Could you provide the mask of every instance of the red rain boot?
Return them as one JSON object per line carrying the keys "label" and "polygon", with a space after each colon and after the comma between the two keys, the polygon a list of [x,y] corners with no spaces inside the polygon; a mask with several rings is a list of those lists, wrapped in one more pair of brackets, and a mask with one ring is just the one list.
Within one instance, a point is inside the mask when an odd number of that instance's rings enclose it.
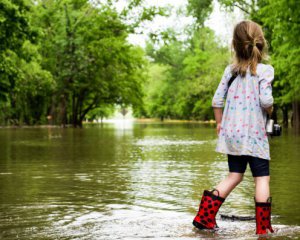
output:
{"label": "red rain boot", "polygon": [[272,229],[271,222],[271,197],[269,197],[267,201],[268,202],[256,202],[255,198],[256,214],[256,234],[267,234],[269,230],[269,232],[273,233],[275,231]]}
{"label": "red rain boot", "polygon": [[[193,225],[199,229],[213,229],[217,227],[218,227],[216,223],[215,217],[220,207],[224,201],[225,199],[221,197],[219,197],[219,191],[215,189],[211,191],[205,190],[202,197],[201,201],[199,205],[199,209],[197,214],[193,221]],[[218,196],[217,196],[213,194],[214,190],[218,192]]]}

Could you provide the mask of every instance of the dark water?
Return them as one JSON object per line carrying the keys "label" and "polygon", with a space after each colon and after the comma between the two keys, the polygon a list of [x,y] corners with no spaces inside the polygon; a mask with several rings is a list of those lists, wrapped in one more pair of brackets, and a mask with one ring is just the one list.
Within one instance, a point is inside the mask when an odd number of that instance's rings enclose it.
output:
{"label": "dark water", "polygon": [[[202,191],[214,187],[227,173],[226,156],[214,152],[216,141],[215,129],[211,126],[192,123],[138,123],[130,124],[125,122],[118,125],[110,123],[87,126],[83,129],[0,129],[0,239],[176,239],[258,239],[255,235],[255,223],[251,221],[243,222],[218,220],[219,230],[215,232],[197,231],[191,224],[197,210]],[[297,239],[300,235],[300,136],[285,131],[283,137],[271,139],[271,189],[273,200],[273,224],[278,232],[267,239]],[[254,216],[253,196],[254,192],[253,180],[248,169],[243,182],[228,196],[219,213]]]}

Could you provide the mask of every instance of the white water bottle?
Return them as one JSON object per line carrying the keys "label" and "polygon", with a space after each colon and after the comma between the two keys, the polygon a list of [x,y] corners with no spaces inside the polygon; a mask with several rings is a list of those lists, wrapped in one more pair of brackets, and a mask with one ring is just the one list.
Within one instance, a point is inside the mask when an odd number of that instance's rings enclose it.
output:
{"label": "white water bottle", "polygon": [[268,134],[272,134],[273,133],[274,121],[275,120],[269,119],[268,118],[266,125],[266,131]]}

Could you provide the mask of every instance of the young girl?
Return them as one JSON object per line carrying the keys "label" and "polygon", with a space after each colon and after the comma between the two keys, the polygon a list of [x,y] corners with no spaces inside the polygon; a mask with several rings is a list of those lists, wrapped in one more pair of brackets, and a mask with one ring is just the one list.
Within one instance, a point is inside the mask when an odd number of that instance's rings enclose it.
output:
{"label": "young girl", "polygon": [[[229,173],[227,177],[217,185],[215,189],[211,191],[205,190],[202,197],[198,212],[193,222],[194,226],[200,229],[213,229],[217,227],[215,217],[220,207],[226,198],[235,187],[241,182],[248,163],[249,163],[255,184],[256,229],[256,234],[265,234],[268,232],[273,232],[271,225],[271,200],[269,186],[270,177],[269,172],[269,164],[270,156],[268,139],[265,128],[267,115],[272,113],[273,100],[271,83],[274,77],[274,70],[272,66],[260,63],[266,56],[266,41],[261,27],[256,23],[252,21],[243,21],[235,26],[232,43],[235,53],[235,59],[233,64],[226,67],[224,74],[213,98],[212,105],[214,111],[217,127],[218,140],[216,151],[227,154],[228,158]],[[221,111],[226,97],[224,112]]]}

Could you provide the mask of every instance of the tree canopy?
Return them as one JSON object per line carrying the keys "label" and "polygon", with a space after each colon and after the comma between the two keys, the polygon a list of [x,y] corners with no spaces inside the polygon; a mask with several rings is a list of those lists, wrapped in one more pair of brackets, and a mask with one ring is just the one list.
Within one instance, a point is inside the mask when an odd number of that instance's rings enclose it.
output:
{"label": "tree canopy", "polygon": [[[211,99],[225,67],[230,61],[230,49],[224,46],[212,30],[204,25],[213,10],[213,0],[188,0],[186,8],[182,13],[194,17],[195,22],[184,30],[186,38],[180,38],[175,29],[168,29],[160,33],[150,32],[150,38],[145,49],[129,43],[128,38],[129,34],[142,32],[141,24],[145,21],[152,21],[156,15],[168,16],[170,7],[163,8],[145,4],[145,1],[137,0],[128,1],[123,9],[117,11],[116,0],[102,1],[68,0],[55,1],[41,0],[34,1],[26,0],[2,0],[0,5],[0,124],[41,124],[50,123],[64,125],[82,126],[83,119],[102,118],[112,113],[115,105],[120,105],[123,109],[131,107],[136,117],[150,117],[207,120],[212,120]],[[275,69],[274,93],[276,118],[282,118],[284,124],[288,125],[290,117],[295,128],[300,130],[299,63],[299,5],[297,1],[277,0],[249,1],[217,0],[228,13],[236,7],[245,13],[245,19],[251,19],[262,25],[269,44],[271,63]]]}

